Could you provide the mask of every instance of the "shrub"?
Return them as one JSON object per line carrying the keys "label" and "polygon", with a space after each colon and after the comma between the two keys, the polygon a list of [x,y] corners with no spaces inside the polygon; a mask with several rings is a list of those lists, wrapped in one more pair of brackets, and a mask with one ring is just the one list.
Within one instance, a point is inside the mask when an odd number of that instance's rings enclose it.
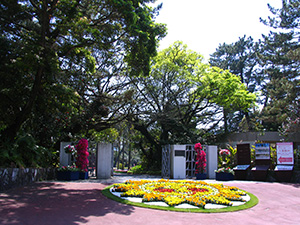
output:
{"label": "shrub", "polygon": [[138,165],[136,166],[135,166],[131,168],[130,169],[128,172],[134,174],[142,174],[144,172],[144,168],[143,170],[142,165]]}
{"label": "shrub", "polygon": [[47,168],[53,166],[57,159],[57,153],[51,149],[45,148],[36,144],[36,141],[33,136],[29,134],[24,132],[20,132],[13,143],[9,142],[2,142],[0,146],[1,151],[0,158],[0,165],[3,167],[16,167],[20,168],[29,167],[39,168],[40,167]]}

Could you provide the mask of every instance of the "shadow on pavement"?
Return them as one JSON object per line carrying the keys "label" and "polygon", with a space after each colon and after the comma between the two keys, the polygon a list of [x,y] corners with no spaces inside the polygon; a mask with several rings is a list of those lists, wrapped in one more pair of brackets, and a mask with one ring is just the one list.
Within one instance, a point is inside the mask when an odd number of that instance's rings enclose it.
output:
{"label": "shadow on pavement", "polygon": [[36,183],[34,185],[11,190],[4,193],[0,193],[0,224],[71,224],[86,223],[88,222],[87,218],[91,216],[100,217],[110,213],[126,215],[130,215],[134,210],[132,206],[121,204],[108,199],[102,195],[101,190],[107,186],[100,184],[91,184],[91,185],[76,183],[70,185],[70,183]]}

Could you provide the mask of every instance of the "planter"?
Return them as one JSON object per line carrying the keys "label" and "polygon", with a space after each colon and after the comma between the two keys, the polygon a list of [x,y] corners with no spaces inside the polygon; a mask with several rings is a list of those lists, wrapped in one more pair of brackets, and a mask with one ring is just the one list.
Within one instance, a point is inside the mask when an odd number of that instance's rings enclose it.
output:
{"label": "planter", "polygon": [[78,180],[79,178],[79,171],[57,171],[57,180],[65,181]]}
{"label": "planter", "polygon": [[216,180],[223,181],[227,181],[232,180],[234,179],[234,175],[231,173],[219,172],[221,173],[216,173]]}
{"label": "planter", "polygon": [[79,179],[88,179],[89,178],[88,173],[89,172],[79,172]]}
{"label": "planter", "polygon": [[203,173],[199,173],[197,174],[196,175],[196,180],[203,180],[207,178],[207,174]]}

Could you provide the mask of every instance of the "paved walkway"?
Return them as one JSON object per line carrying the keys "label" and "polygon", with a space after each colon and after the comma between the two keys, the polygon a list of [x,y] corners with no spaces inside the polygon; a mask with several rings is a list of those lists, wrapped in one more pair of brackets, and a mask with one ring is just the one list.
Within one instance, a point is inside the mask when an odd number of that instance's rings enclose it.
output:
{"label": "paved walkway", "polygon": [[8,224],[37,225],[49,224],[53,225],[92,224],[103,224],[107,225],[116,224],[129,225],[141,224],[145,225],[149,224],[153,225],[157,224],[161,225],[202,224],[240,224],[300,224],[300,184],[237,181],[223,182],[229,185],[237,187],[252,193],[259,198],[259,204],[252,208],[241,211],[226,213],[187,213],[156,210],[131,206],[118,203],[109,199],[102,195],[101,190],[109,184],[113,183],[122,182],[128,179],[155,178],[153,177],[135,177],[117,176],[108,180],[90,180],[86,182],[39,182],[29,186],[14,189],[0,194],[0,224]]}

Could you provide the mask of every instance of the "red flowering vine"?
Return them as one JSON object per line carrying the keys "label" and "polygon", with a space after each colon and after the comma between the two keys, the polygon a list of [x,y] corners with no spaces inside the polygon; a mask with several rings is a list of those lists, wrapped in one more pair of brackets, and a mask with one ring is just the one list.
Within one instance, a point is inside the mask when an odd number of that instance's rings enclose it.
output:
{"label": "red flowering vine", "polygon": [[196,154],[196,174],[200,173],[204,173],[206,170],[206,154],[202,149],[202,147],[200,143],[196,143],[198,144],[195,144],[194,148],[196,152],[197,156]]}
{"label": "red flowering vine", "polygon": [[87,168],[89,163],[88,158],[89,155],[88,150],[88,141],[85,139],[81,139],[75,147],[77,151],[76,166],[81,169],[81,170],[86,172],[88,171]]}

